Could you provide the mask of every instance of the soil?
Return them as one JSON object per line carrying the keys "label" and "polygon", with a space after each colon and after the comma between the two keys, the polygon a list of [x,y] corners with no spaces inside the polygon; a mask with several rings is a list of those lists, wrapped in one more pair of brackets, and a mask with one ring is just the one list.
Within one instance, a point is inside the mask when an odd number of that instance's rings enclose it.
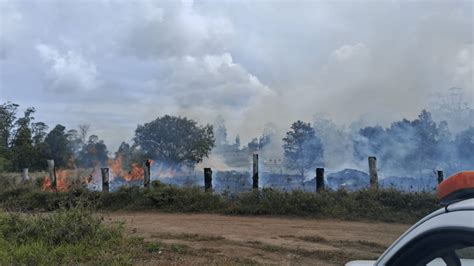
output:
{"label": "soil", "polygon": [[138,264],[161,265],[208,265],[265,264],[288,265],[342,265],[348,261],[358,259],[375,259],[410,226],[405,224],[345,221],[329,219],[319,219],[284,217],[240,216],[230,216],[210,214],[177,214],[153,212],[112,212],[101,214],[107,223],[124,222],[126,233],[132,236],[142,237],[151,242],[158,242],[167,247],[152,257]]}

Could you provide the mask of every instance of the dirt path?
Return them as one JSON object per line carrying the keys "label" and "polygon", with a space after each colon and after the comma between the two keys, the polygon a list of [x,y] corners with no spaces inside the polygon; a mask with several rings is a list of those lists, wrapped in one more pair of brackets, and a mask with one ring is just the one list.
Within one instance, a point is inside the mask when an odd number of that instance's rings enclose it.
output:
{"label": "dirt path", "polygon": [[172,246],[175,252],[171,255],[158,257],[148,264],[245,264],[314,265],[340,265],[349,260],[358,259],[375,259],[382,251],[410,226],[402,224],[351,222],[347,221],[315,219],[293,218],[228,216],[208,214],[175,214],[150,212],[114,212],[102,214],[106,221],[111,222],[121,221],[125,223],[125,227],[128,234],[139,236],[151,241],[158,241]]}

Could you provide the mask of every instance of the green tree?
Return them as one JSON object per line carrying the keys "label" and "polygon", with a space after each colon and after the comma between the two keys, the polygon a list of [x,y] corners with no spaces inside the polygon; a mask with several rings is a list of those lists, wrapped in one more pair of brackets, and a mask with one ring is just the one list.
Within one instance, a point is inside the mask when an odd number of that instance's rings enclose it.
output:
{"label": "green tree", "polygon": [[44,140],[47,134],[48,127],[45,123],[41,122],[35,122],[37,123],[32,123],[31,129],[32,131],[32,136],[33,144],[36,145],[37,145],[44,142]]}
{"label": "green tree", "polygon": [[69,159],[71,159],[72,152],[71,152],[67,137],[65,130],[66,128],[62,125],[58,124],[48,133],[45,139],[45,142],[47,146],[45,154],[47,158],[55,160],[55,165],[59,167],[67,167]]}
{"label": "green tree", "polygon": [[12,147],[12,162],[13,170],[20,170],[23,168],[30,168],[34,164],[35,156],[35,152],[33,148],[32,131],[30,127],[32,119],[34,120],[33,114],[35,111],[35,109],[30,107],[24,112],[24,116],[18,119],[15,123],[15,130],[13,142]]}
{"label": "green tree", "polygon": [[320,140],[316,135],[314,130],[309,123],[298,120],[291,125],[291,130],[286,133],[286,137],[282,139],[284,143],[283,145],[285,162],[286,167],[293,170],[297,170],[303,177],[306,170],[317,165],[322,166],[323,164],[323,148]]}
{"label": "green tree", "polygon": [[182,117],[178,117],[166,115],[143,125],[138,125],[135,133],[134,142],[139,145],[144,154],[150,158],[162,161],[171,165],[176,164],[183,164],[189,167],[194,167],[196,163],[201,162],[209,153],[214,146],[215,138],[214,140],[213,128],[211,125],[199,126],[195,121]]}
{"label": "green tree", "polygon": [[16,114],[18,105],[10,102],[0,105],[0,171],[12,170],[12,162],[11,162],[13,154],[11,149],[11,141],[13,134],[14,123],[16,119]]}
{"label": "green tree", "polygon": [[5,149],[9,147],[11,138],[13,133],[12,132],[15,123],[14,123],[16,119],[16,113],[19,106],[18,104],[10,103],[12,102],[8,102],[1,105],[0,106],[0,148],[4,148]]}
{"label": "green tree", "polygon": [[77,160],[79,165],[83,167],[94,167],[97,165],[103,165],[107,163],[108,159],[108,152],[107,148],[105,144],[99,137],[95,135],[90,135],[88,141],[82,148],[80,152]]}

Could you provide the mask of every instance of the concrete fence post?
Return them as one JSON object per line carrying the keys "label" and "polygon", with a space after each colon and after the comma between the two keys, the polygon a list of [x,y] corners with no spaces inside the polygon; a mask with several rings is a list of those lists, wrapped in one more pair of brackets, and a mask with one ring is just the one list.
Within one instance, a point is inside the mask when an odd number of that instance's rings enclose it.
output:
{"label": "concrete fence post", "polygon": [[51,180],[51,190],[56,191],[57,186],[56,173],[55,168],[55,164],[53,159],[49,159],[51,160],[47,160],[49,176]]}
{"label": "concrete fence post", "polygon": [[211,191],[212,189],[212,169],[210,168],[204,168],[204,179],[205,191]]}
{"label": "concrete fence post", "polygon": [[254,189],[258,190],[259,180],[258,160],[258,154],[253,154],[253,173],[252,177],[253,185],[253,189]]}
{"label": "concrete fence post", "polygon": [[370,187],[373,188],[377,189],[378,187],[378,176],[376,164],[376,158],[375,156],[372,156],[368,157],[369,170],[370,178]]}
{"label": "concrete fence post", "polygon": [[29,173],[28,175],[29,169],[27,168],[23,168],[22,171],[22,173],[21,177],[22,181],[27,181],[31,178],[29,178]]}
{"label": "concrete fence post", "polygon": [[325,189],[324,176],[324,168],[316,168],[316,191],[319,192]]}
{"label": "concrete fence post", "polygon": [[105,192],[109,192],[109,168],[101,168],[102,182],[102,191]]}

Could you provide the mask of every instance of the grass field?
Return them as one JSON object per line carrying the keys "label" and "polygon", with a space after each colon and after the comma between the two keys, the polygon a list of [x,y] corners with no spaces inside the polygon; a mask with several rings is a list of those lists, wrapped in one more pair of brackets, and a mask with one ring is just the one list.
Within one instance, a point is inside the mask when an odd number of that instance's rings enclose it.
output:
{"label": "grass field", "polygon": [[82,209],[70,209],[38,214],[4,213],[0,215],[0,264],[115,264],[186,265],[248,265],[271,264],[288,265],[292,264],[305,265],[340,265],[350,260],[359,259],[376,259],[388,245],[409,226],[404,224],[359,222],[321,219],[275,217],[231,216],[208,214],[177,214],[154,212],[117,212],[95,213]]}
{"label": "grass field", "polygon": [[179,188],[155,182],[150,190],[136,187],[124,188],[108,193],[97,192],[76,188],[63,192],[43,191],[38,181],[24,183],[11,181],[15,178],[0,175],[0,209],[4,209],[0,216],[0,264],[110,264],[215,265],[291,264],[306,265],[340,265],[352,259],[374,259],[412,223],[439,207],[432,193],[403,193],[395,190],[329,191],[311,193],[299,191],[287,192],[266,189],[233,195],[208,193],[197,187]]}

